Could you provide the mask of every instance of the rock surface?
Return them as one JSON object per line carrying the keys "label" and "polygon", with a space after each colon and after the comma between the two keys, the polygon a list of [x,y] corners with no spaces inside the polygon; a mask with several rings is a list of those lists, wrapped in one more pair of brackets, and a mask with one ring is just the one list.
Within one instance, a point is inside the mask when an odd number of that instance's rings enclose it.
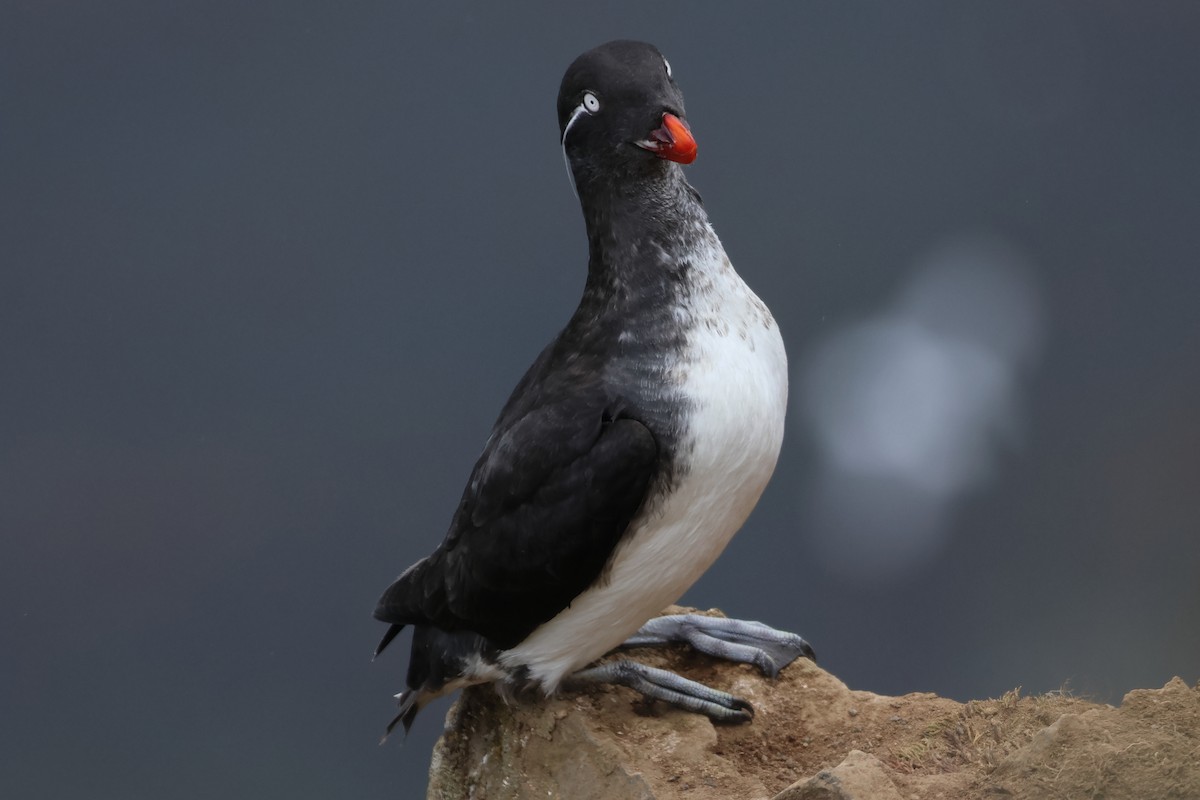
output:
{"label": "rock surface", "polygon": [[722,663],[682,649],[634,651],[633,658],[678,672],[749,700],[757,711],[752,724],[716,727],[705,718],[643,701],[629,689],[606,687],[543,700],[508,703],[488,686],[466,690],[447,715],[446,731],[434,750],[428,797],[437,800],[514,800],[556,798],[579,800],[921,800],[936,798],[1019,798],[1200,799],[1200,688],[1175,677],[1161,689],[1132,691],[1115,708],[1062,694],[1022,697],[1016,689],[997,699],[961,703],[922,692],[892,698],[853,690],[808,660],[798,660],[772,682],[747,666]]}

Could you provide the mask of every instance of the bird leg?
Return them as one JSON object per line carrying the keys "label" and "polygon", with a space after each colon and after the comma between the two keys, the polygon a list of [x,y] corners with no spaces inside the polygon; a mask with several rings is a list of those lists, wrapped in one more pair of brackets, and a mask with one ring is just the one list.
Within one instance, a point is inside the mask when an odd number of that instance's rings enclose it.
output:
{"label": "bird leg", "polygon": [[749,722],[754,714],[752,706],[744,700],[662,669],[654,668],[628,659],[621,659],[581,670],[568,678],[571,683],[601,683],[622,685],[633,689],[646,697],[661,700],[688,711],[704,714],[716,722],[739,723]]}
{"label": "bird leg", "polygon": [[675,642],[682,642],[703,653],[726,660],[755,665],[763,673],[773,678],[777,677],[781,669],[801,655],[815,661],[815,653],[809,644],[799,635],[777,630],[758,622],[691,614],[662,616],[652,619],[620,646],[624,648],[664,645]]}
{"label": "bird leg", "polygon": [[[658,617],[647,622],[637,633],[622,644],[623,648],[658,646],[678,642],[686,643],[700,652],[730,661],[752,664],[772,678],[777,677],[780,670],[801,655],[816,660],[811,646],[800,636],[771,628],[763,623],[694,614],[680,614]],[[631,688],[649,698],[661,700],[686,710],[706,715],[715,722],[741,723],[750,721],[754,714],[752,706],[744,700],[667,671],[626,659],[621,659],[584,669],[570,676],[569,682],[618,684]]]}

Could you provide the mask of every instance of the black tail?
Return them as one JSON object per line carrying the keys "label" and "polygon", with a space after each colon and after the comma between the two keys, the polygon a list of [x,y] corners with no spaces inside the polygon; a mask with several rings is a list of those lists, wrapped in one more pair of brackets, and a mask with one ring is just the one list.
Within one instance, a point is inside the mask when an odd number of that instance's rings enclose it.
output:
{"label": "black tail", "polygon": [[397,696],[399,709],[397,714],[386,727],[385,733],[380,740],[380,745],[384,744],[399,722],[403,724],[404,730],[407,735],[423,703],[420,696],[423,693],[410,689]]}
{"label": "black tail", "polygon": [[373,658],[378,656],[398,634],[406,627],[402,624],[392,624],[384,635],[374,651]]}
{"label": "black tail", "polygon": [[[388,726],[384,739],[401,723],[407,733],[421,708],[434,699],[460,687],[493,679],[495,671],[488,676],[480,675],[480,667],[493,659],[497,651],[483,636],[465,631],[449,633],[427,625],[417,625],[414,629],[406,682],[408,688],[397,697],[399,704],[398,713]],[[393,624],[385,634],[376,653],[383,649],[401,630],[403,625]]]}

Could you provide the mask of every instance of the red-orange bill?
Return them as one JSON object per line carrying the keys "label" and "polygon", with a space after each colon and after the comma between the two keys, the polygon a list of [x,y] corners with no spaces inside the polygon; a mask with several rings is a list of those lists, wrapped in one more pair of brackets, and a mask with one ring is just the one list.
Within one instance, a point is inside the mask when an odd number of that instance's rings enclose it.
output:
{"label": "red-orange bill", "polygon": [[663,114],[661,127],[651,132],[647,140],[637,143],[641,147],[655,153],[658,157],[689,165],[696,157],[698,147],[686,122],[668,112]]}
{"label": "red-orange bill", "polygon": [[673,141],[664,150],[660,151],[659,155],[670,160],[689,165],[696,158],[698,146],[685,121],[669,113],[663,113],[663,126],[671,135]]}

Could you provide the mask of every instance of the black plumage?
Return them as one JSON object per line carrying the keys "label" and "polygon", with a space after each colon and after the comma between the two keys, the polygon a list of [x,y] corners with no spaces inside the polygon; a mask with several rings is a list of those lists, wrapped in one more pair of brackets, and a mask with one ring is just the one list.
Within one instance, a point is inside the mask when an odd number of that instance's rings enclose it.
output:
{"label": "black plumage", "polygon": [[[605,580],[605,571],[621,544],[688,470],[690,400],[679,385],[688,368],[689,301],[710,288],[693,274],[694,239],[707,235],[719,250],[698,198],[673,160],[690,160],[694,152],[675,155],[671,130],[685,129],[682,97],[657,49],[638,42],[614,42],[584,54],[566,71],[558,98],[560,135],[587,226],[589,246],[588,274],[581,302],[564,329],[530,367],[507,401],[471,474],[444,541],[433,553],[406,570],[382,595],[374,615],[391,626],[377,649],[382,650],[405,625],[415,626],[406,693],[401,702],[401,718],[409,725],[424,696],[433,696],[485,663],[496,666],[497,655],[518,645],[590,587]],[[519,684],[521,675],[508,664],[506,680]]]}
{"label": "black plumage", "polygon": [[[663,355],[682,346],[679,334],[663,319],[667,303],[653,301],[644,293],[616,292],[604,269],[588,280],[583,300],[566,327],[529,369],[507,402],[469,479],[443,544],[403,574],[381,597],[374,616],[392,624],[432,625],[446,631],[470,630],[482,635],[495,650],[511,647],[568,605],[572,599],[599,577],[609,556],[652,491],[665,491],[673,473],[680,401],[672,396],[660,364]],[[637,341],[619,341],[629,330],[637,330]]]}

